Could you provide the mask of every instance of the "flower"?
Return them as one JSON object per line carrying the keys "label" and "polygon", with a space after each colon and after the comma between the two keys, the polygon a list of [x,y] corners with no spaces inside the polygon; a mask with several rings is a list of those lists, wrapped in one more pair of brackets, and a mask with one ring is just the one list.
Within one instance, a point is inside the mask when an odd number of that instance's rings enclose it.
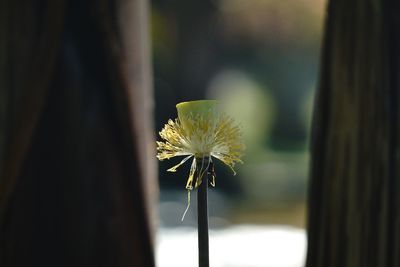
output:
{"label": "flower", "polygon": [[[231,168],[235,176],[234,165],[238,162],[242,163],[241,157],[245,148],[241,141],[241,129],[230,117],[217,111],[217,101],[213,100],[199,100],[197,101],[183,102],[176,105],[178,113],[178,118],[174,120],[170,120],[159,133],[160,137],[165,141],[157,141],[157,148],[158,152],[157,157],[160,161],[178,156],[187,156],[178,164],[166,171],[175,172],[177,168],[193,157],[193,159],[186,185],[186,190],[192,190],[196,172],[196,169],[198,174],[194,188],[199,186],[202,181],[202,177],[212,162],[212,157],[218,159]],[[215,176],[213,173],[211,184],[215,187]],[[201,169],[197,170],[199,164]]]}

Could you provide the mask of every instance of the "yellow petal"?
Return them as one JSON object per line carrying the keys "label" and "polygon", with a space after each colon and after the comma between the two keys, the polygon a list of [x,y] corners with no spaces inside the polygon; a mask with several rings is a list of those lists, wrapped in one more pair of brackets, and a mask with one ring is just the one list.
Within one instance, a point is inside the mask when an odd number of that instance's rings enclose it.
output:
{"label": "yellow petal", "polygon": [[193,189],[193,184],[194,176],[196,169],[196,158],[194,157],[191,167],[189,175],[186,186],[186,189],[191,190]]}
{"label": "yellow petal", "polygon": [[176,169],[183,164],[190,158],[194,155],[189,155],[191,156],[188,156],[181,161],[180,163],[174,166],[167,170],[169,172],[176,172]]}

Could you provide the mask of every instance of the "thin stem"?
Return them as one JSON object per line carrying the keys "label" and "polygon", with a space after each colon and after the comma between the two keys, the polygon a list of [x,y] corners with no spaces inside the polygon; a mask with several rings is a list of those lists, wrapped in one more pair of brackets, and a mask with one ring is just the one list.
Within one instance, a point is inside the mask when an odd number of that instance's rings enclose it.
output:
{"label": "thin stem", "polygon": [[198,237],[199,259],[199,267],[209,267],[209,237],[208,228],[209,230],[208,221],[208,198],[207,194],[208,188],[208,171],[206,171],[203,178],[201,183],[198,188],[198,195],[197,199],[198,205]]}

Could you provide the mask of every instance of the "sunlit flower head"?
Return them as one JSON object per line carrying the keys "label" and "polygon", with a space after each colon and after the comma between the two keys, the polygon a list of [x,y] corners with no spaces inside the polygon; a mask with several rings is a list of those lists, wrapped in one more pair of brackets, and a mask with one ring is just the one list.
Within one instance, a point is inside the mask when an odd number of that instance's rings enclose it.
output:
{"label": "sunlit flower head", "polygon": [[[225,114],[219,112],[217,108],[217,101],[213,100],[200,100],[198,101],[185,102],[177,104],[178,118],[174,120],[169,120],[159,134],[163,141],[157,142],[157,148],[158,152],[157,156],[159,160],[163,160],[178,156],[185,156],[181,162],[167,171],[174,172],[180,166],[188,160],[193,157],[190,171],[186,186],[186,189],[191,190],[201,184],[203,174],[208,170],[208,166],[212,163],[212,158],[217,158],[231,168],[235,175],[234,167],[237,162],[242,162],[240,159],[243,153],[244,147],[241,140],[241,129],[230,117]],[[210,184],[215,185],[215,175]],[[195,186],[192,185],[196,178]]]}

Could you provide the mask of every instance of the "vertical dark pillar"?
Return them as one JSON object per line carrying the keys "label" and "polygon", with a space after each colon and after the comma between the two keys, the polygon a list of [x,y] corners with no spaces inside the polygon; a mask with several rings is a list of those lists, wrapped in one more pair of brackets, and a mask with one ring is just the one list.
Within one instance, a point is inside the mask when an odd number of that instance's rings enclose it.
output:
{"label": "vertical dark pillar", "polygon": [[315,104],[311,153],[312,157],[309,199],[307,267],[392,267],[399,266],[400,246],[400,197],[399,168],[400,164],[399,149],[399,95],[400,59],[399,54],[400,27],[399,18],[400,6],[397,1],[386,0],[368,1],[350,0],[329,0],[322,57],[320,81]]}
{"label": "vertical dark pillar", "polygon": [[154,156],[150,156],[152,145],[152,99],[148,36],[148,4],[146,0],[47,0],[19,1],[5,0],[0,2],[0,104],[0,262],[0,266],[69,266],[101,267],[136,266],[154,266],[152,234],[150,223],[151,200],[156,193]]}

